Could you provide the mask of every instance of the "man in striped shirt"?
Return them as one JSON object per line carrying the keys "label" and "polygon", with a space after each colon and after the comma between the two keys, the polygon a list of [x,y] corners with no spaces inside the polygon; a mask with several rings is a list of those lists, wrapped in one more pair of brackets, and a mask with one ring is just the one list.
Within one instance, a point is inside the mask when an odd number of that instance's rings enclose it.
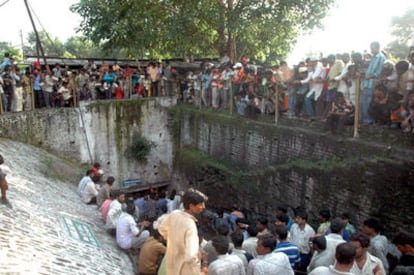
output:
{"label": "man in striped shirt", "polygon": [[288,232],[286,226],[280,225],[281,226],[276,226],[275,230],[278,243],[274,252],[282,252],[286,254],[293,269],[299,264],[301,259],[300,256],[300,252],[297,246],[287,240]]}

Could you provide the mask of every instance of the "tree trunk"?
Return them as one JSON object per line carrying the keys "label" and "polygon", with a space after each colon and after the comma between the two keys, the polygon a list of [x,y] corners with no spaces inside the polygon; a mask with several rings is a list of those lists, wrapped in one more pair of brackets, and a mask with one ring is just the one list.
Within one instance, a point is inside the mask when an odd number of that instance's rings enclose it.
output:
{"label": "tree trunk", "polygon": [[229,33],[228,39],[227,42],[227,54],[229,57],[232,63],[238,62],[237,61],[236,42],[236,41],[233,36],[233,35]]}

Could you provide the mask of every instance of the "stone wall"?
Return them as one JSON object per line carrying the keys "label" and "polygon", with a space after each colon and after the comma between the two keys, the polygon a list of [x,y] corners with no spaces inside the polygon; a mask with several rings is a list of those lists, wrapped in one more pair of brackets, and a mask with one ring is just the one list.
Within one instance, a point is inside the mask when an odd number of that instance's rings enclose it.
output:
{"label": "stone wall", "polygon": [[[137,100],[89,102],[76,108],[41,109],[32,112],[5,114],[0,117],[0,136],[45,148],[63,156],[89,164],[99,161],[106,176],[112,175],[117,179],[116,184],[127,178],[141,178],[150,183],[170,180],[172,167],[173,153],[173,141],[167,126],[169,117],[168,108],[176,103],[174,98],[166,97]],[[125,151],[129,145],[135,132],[137,132],[155,144],[148,157],[147,163],[139,163],[124,156]]]}
{"label": "stone wall", "polygon": [[359,226],[364,219],[372,216],[380,219],[387,224],[387,230],[393,231],[399,228],[414,229],[414,208],[411,207],[414,190],[414,155],[410,148],[399,147],[387,142],[369,142],[363,139],[347,139],[343,142],[338,142],[336,138],[323,135],[309,127],[294,127],[286,124],[277,126],[271,124],[206,112],[196,112],[177,110],[176,126],[181,132],[175,165],[177,176],[180,180],[175,186],[184,189],[191,185],[200,189],[210,197],[208,205],[212,207],[223,207],[229,209],[235,202],[254,217],[263,213],[274,218],[274,209],[278,203],[284,203],[292,208],[305,207],[310,214],[311,221],[316,225],[319,209],[330,209],[333,214],[350,213],[355,223]]}

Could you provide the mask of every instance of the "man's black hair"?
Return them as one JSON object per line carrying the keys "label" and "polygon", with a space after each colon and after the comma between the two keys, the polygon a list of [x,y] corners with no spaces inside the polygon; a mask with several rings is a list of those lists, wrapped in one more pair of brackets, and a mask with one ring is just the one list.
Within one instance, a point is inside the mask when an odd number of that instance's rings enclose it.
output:
{"label": "man's black hair", "polygon": [[331,233],[336,233],[336,234],[340,233],[343,229],[345,225],[344,221],[341,218],[337,217],[332,220],[330,225]]}
{"label": "man's black hair", "polygon": [[184,209],[188,210],[190,206],[190,204],[196,205],[200,203],[206,202],[208,199],[208,197],[201,192],[195,189],[191,188],[184,193],[182,200],[184,207]]}
{"label": "man's black hair", "polygon": [[372,218],[369,218],[363,222],[363,226],[364,225],[370,228],[371,228],[377,233],[381,232],[382,230],[382,225],[380,221],[376,219]]}
{"label": "man's black hair", "polygon": [[243,233],[241,231],[237,230],[235,231],[231,234],[231,238],[233,243],[236,248],[239,247],[241,247],[244,240]]}
{"label": "man's black hair", "polygon": [[277,242],[277,240],[275,236],[271,234],[266,234],[258,236],[258,240],[261,240],[262,244],[263,247],[268,248],[272,251],[275,249]]}
{"label": "man's black hair", "polygon": [[275,230],[275,234],[278,236],[281,241],[285,241],[287,239],[288,233],[287,227],[282,225],[277,225],[279,226],[276,226]]}
{"label": "man's black hair", "polygon": [[340,243],[336,248],[335,259],[336,257],[337,262],[344,265],[348,265],[352,264],[355,258],[356,254],[356,248],[347,243]]}
{"label": "man's black hair", "polygon": [[357,233],[351,235],[350,237],[350,241],[352,241],[359,242],[362,248],[368,248],[370,243],[370,239],[369,236],[361,232],[357,232]]}
{"label": "man's black hair", "polygon": [[229,249],[229,241],[227,237],[220,235],[218,235],[212,238],[212,244],[219,255],[223,255],[227,253]]}
{"label": "man's black hair", "polygon": [[276,215],[276,220],[277,220],[286,224],[286,226],[289,222],[289,216],[285,213],[281,213],[283,214]]}

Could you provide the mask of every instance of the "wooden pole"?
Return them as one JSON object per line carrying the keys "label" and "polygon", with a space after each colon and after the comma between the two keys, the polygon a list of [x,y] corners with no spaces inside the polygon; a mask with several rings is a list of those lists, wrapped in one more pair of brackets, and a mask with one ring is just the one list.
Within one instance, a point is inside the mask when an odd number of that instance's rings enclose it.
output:
{"label": "wooden pole", "polygon": [[275,91],[275,125],[277,125],[279,120],[279,90],[278,85],[276,82]]}
{"label": "wooden pole", "polygon": [[3,114],[3,94],[0,94],[0,114]]}
{"label": "wooden pole", "polygon": [[32,106],[31,111],[33,112],[35,109],[35,100],[34,87],[31,76],[29,78],[30,88],[31,104]]}
{"label": "wooden pole", "polygon": [[27,0],[24,0],[25,5],[27,9],[32,26],[35,33],[38,46],[40,49],[43,60],[46,68],[48,68],[48,66],[44,51],[41,43],[40,38],[38,33],[34,22],[28,5]]}
{"label": "wooden pole", "polygon": [[233,115],[234,105],[234,101],[233,90],[231,81],[229,81],[229,90],[230,94],[229,96],[230,104],[229,108],[230,106],[230,115]]}
{"label": "wooden pole", "polygon": [[354,123],[354,128],[353,137],[355,138],[359,138],[359,130],[358,132],[359,126],[359,120],[361,104],[360,103],[360,86],[361,82],[360,80],[360,76],[357,76],[356,80],[355,78],[355,104]]}

